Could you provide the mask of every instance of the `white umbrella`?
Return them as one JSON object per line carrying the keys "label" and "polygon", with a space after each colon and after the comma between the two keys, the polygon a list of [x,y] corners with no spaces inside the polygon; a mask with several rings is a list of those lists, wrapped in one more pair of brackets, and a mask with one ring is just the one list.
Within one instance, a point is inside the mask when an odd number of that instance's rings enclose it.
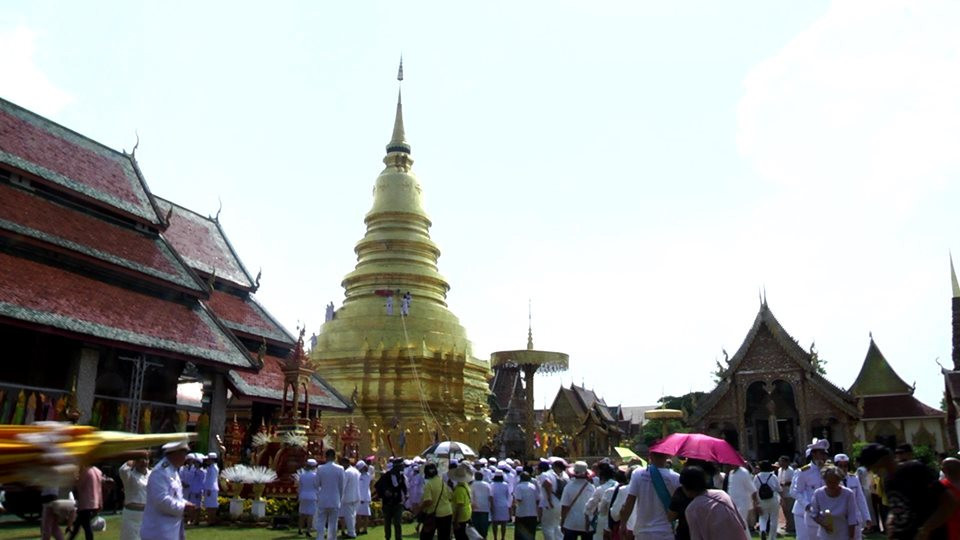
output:
{"label": "white umbrella", "polygon": [[440,458],[444,458],[461,460],[467,457],[477,457],[476,452],[464,443],[453,441],[443,441],[430,446],[419,455],[426,457],[433,456]]}

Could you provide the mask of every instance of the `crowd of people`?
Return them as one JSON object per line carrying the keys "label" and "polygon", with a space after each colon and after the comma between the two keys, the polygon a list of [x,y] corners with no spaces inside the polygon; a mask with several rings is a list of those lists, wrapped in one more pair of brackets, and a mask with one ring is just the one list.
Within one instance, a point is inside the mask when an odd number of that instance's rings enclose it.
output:
{"label": "crowd of people", "polygon": [[[890,539],[960,539],[960,459],[949,457],[941,461],[939,478],[935,469],[914,459],[909,444],[892,450],[875,443],[862,448],[856,469],[845,454],[828,455],[829,443],[823,440],[809,444],[802,467],[785,456],[776,461],[727,465],[651,452],[646,466],[617,464],[606,458],[591,464],[554,457],[533,462],[489,459],[462,460],[390,458],[377,474],[375,460],[350,460],[327,449],[322,464],[311,458],[298,474],[298,533],[321,540],[352,539],[368,533],[372,499],[381,501],[386,540],[401,540],[403,514],[414,516],[420,540],[486,540],[505,540],[512,522],[514,540],[534,540],[539,528],[545,540],[725,540],[750,537],[756,532],[762,540],[772,540],[787,531],[800,540],[827,539],[855,540],[870,532],[884,532]],[[150,470],[147,451],[133,454],[119,469],[125,494],[120,539],[169,540],[185,538],[186,525],[204,520],[216,524],[219,468],[216,454],[192,455],[185,441],[163,446],[163,458]],[[69,514],[71,540],[82,530],[86,539],[92,539],[102,504],[103,474],[94,466],[82,467],[74,490],[45,489],[41,538],[65,538],[58,525]]]}

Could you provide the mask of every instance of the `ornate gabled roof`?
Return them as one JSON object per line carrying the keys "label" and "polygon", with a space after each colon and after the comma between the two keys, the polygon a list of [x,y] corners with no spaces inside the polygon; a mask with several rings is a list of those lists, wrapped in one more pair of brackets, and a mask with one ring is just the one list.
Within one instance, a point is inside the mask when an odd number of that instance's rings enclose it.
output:
{"label": "ornate gabled roof", "polygon": [[856,396],[871,396],[907,394],[911,396],[914,392],[914,388],[899,377],[877,346],[871,335],[867,353],[860,371],[856,379],[849,389],[849,392]]}
{"label": "ornate gabled roof", "polygon": [[248,370],[257,368],[245,349],[200,302],[181,303],[128,289],[58,267],[0,252],[0,319],[35,328],[43,332],[64,334],[127,348],[146,351],[159,356],[182,358],[196,362]]}
{"label": "ornate gabled roof", "polygon": [[[566,388],[561,386],[555,399],[555,401],[562,398],[569,402],[569,403],[578,416],[586,414],[587,410],[580,399],[577,396],[575,391],[571,388]],[[553,409],[552,405],[550,409]]]}
{"label": "ornate gabled roof", "polygon": [[571,389],[581,403],[585,410],[592,408],[595,403],[598,403],[605,406],[606,404],[603,399],[598,397],[593,390],[589,390],[582,386],[578,386],[574,384],[571,384]]}
{"label": "ornate gabled roof", "polygon": [[215,289],[207,302],[212,311],[233,331],[255,339],[264,338],[272,341],[276,344],[293,347],[295,343],[293,336],[262,307],[251,294],[247,293],[236,295]]}
{"label": "ornate gabled roof", "polygon": [[235,287],[246,290],[255,290],[257,285],[244,266],[226,236],[217,219],[202,216],[198,213],[164,199],[157,197],[158,206],[165,215],[172,211],[168,227],[164,232],[164,236],[193,269],[209,276],[214,275],[217,280],[230,283]]}
{"label": "ornate gabled roof", "polygon": [[[231,370],[228,377],[231,385],[238,393],[248,399],[273,403],[280,403],[283,397],[284,377],[283,370],[287,363],[287,359],[266,355],[263,359],[263,367],[256,373]],[[318,406],[328,410],[347,411],[352,409],[347,400],[319,376],[313,375],[310,379],[310,385],[309,392],[311,405]]]}
{"label": "ornate gabled roof", "polygon": [[201,286],[168,244],[157,233],[145,232],[104,219],[70,205],[59,203],[35,193],[7,184],[0,183],[0,199],[4,204],[0,205],[0,236],[16,237],[20,242],[33,244],[104,268],[139,274],[145,279],[159,281],[200,294]]}
{"label": "ornate gabled roof", "polygon": [[723,378],[713,391],[704,398],[688,421],[691,424],[699,423],[718,403],[731,388],[731,376],[738,371],[752,345],[762,331],[766,330],[791,360],[804,371],[806,377],[812,384],[813,389],[823,397],[855,418],[859,414],[852,395],[835,385],[817,372],[811,354],[803,349],[789,334],[778,321],[764,299],[754,321],[743,342],[729,362],[729,367],[725,370]]}
{"label": "ornate gabled roof", "polygon": [[158,228],[162,227],[163,221],[132,156],[116,151],[5,100],[0,99],[0,164],[4,164],[28,175],[29,179],[61,192],[67,193],[100,208]]}

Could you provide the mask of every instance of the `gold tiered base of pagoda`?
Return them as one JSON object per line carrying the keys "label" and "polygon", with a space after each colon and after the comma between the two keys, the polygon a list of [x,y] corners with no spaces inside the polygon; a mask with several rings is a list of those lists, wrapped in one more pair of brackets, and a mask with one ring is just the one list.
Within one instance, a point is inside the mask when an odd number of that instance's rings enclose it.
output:
{"label": "gold tiered base of pagoda", "polygon": [[[410,316],[386,315],[383,298],[371,294],[349,299],[332,320],[325,321],[311,355],[317,371],[344,396],[355,401],[357,406],[352,416],[359,425],[361,417],[370,426],[376,424],[377,437],[383,429],[384,439],[370,442],[369,448],[401,450],[385,434],[392,429],[402,431],[407,439],[406,453],[418,452],[433,442],[435,436],[452,438],[481,446],[487,442],[489,407],[487,400],[489,370],[488,363],[472,357],[471,344],[457,318],[446,307],[434,302],[414,300]],[[325,413],[323,419],[348,417]]]}
{"label": "gold tiered base of pagoda", "polygon": [[417,455],[438,440],[453,440],[465,443],[479,452],[485,447],[489,450],[493,450],[492,443],[498,427],[484,419],[463,420],[449,421],[443,418],[413,417],[400,418],[368,417],[351,416],[337,413],[324,413],[323,417],[329,436],[335,440],[340,441],[342,432],[349,429],[352,421],[360,435],[357,441],[360,456],[376,455],[379,459],[394,456],[403,456],[408,457]]}

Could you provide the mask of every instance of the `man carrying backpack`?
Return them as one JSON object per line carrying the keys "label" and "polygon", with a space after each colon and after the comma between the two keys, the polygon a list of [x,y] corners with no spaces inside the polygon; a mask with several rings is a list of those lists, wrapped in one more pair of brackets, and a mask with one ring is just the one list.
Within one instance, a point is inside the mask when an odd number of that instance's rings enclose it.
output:
{"label": "man carrying backpack", "polygon": [[768,460],[759,461],[759,472],[754,478],[754,484],[757,490],[759,513],[760,540],[776,540],[779,524],[779,509],[781,487],[777,474],[773,472],[773,467]]}

